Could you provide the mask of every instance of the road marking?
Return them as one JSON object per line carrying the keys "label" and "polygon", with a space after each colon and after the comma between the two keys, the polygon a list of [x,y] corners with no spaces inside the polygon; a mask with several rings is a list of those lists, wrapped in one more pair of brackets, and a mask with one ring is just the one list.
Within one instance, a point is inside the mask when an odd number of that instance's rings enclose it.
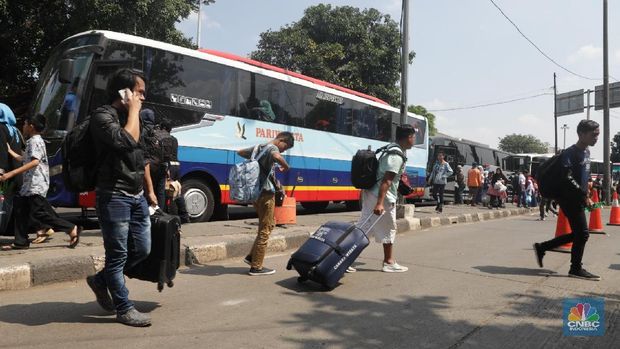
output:
{"label": "road marking", "polygon": [[238,299],[236,300],[230,300],[222,302],[221,305],[226,306],[233,306],[248,302],[250,300],[244,299]]}

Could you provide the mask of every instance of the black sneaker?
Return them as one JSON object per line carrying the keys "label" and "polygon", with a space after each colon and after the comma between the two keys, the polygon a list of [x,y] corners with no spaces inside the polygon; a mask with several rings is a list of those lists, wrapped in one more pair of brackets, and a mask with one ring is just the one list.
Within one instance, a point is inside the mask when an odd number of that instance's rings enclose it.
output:
{"label": "black sneaker", "polygon": [[572,277],[587,280],[596,281],[600,281],[601,277],[597,275],[590,273],[584,269],[582,268],[583,269],[575,270],[571,269],[569,272],[569,277]]}
{"label": "black sneaker", "polygon": [[263,267],[264,268],[259,269],[253,268],[252,267],[248,273],[249,275],[254,276],[270,275],[275,273],[276,272],[275,270]]}
{"label": "black sneaker", "polygon": [[86,281],[88,285],[94,293],[96,297],[97,303],[105,310],[109,312],[114,312],[114,308],[112,300],[108,292],[107,288],[103,287],[103,288],[98,286],[95,281],[95,276],[91,275],[86,278]]}
{"label": "black sneaker", "polygon": [[545,254],[545,253],[542,249],[541,245],[538,243],[534,243],[533,246],[537,262],[540,268],[543,268],[543,258]]}
{"label": "black sneaker", "polygon": [[248,265],[251,265],[252,261],[251,255],[247,255],[244,259],[243,261]]}

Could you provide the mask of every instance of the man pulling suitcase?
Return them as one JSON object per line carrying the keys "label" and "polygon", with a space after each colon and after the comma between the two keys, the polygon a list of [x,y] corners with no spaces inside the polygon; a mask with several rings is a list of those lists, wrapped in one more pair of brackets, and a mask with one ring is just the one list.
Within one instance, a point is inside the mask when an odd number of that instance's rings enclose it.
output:
{"label": "man pulling suitcase", "polygon": [[[396,234],[396,204],[399,182],[406,166],[402,155],[390,153],[385,153],[379,160],[379,166],[377,172],[377,183],[370,189],[362,190],[362,209],[358,225],[362,225],[372,214],[384,216],[367,232],[369,236],[374,235],[375,241],[383,244],[384,257],[382,268],[382,272],[406,272],[408,268],[397,263],[393,255],[393,246]],[[406,124],[396,127],[396,149],[400,150],[406,157],[406,151],[414,146],[415,138],[415,129],[410,125]],[[346,272],[355,272],[355,268],[351,267]]]}

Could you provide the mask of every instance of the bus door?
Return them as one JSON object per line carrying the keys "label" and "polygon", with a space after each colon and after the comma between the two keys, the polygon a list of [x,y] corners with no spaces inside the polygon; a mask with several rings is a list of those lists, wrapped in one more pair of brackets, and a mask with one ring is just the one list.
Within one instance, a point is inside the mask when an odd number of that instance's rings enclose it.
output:
{"label": "bus door", "polygon": [[[118,61],[98,61],[93,64],[93,69],[90,76],[90,81],[88,85],[90,88],[85,99],[89,101],[87,104],[88,112],[92,112],[95,108],[108,103],[107,94],[107,85],[109,77],[111,77],[114,72],[122,68],[131,68],[134,61],[126,60],[120,60]],[[84,116],[87,113],[83,113]]]}

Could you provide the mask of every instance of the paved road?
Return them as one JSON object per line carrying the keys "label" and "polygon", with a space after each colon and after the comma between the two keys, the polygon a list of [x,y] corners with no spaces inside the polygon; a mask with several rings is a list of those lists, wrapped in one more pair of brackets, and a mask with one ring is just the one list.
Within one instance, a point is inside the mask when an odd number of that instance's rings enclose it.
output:
{"label": "paved road", "polygon": [[[532,215],[482,223],[439,228],[399,236],[397,251],[399,262],[410,267],[409,273],[391,274],[379,272],[381,253],[380,245],[372,244],[357,262],[358,272],[345,277],[342,284],[330,293],[310,284],[298,285],[295,272],[283,270],[288,255],[270,256],[266,264],[279,270],[274,276],[252,277],[245,275],[247,267],[239,261],[227,261],[180,271],[175,287],[158,294],[153,284],[129,280],[131,297],[138,300],[137,307],[152,314],[154,326],[144,329],[129,328],[116,323],[99,309],[84,282],[58,284],[19,291],[8,291],[0,294],[0,347],[151,348],[189,347],[212,348],[495,348],[572,348],[613,348],[620,343],[618,328],[620,321],[620,227],[614,227],[609,236],[599,235],[592,236],[586,250],[585,262],[588,269],[603,276],[603,282],[591,282],[567,278],[569,254],[548,253],[543,270],[535,266],[531,243],[553,235],[554,221],[540,222]],[[562,337],[561,303],[564,298],[578,296],[604,297],[606,301],[607,333],[604,337],[588,338]]]}

